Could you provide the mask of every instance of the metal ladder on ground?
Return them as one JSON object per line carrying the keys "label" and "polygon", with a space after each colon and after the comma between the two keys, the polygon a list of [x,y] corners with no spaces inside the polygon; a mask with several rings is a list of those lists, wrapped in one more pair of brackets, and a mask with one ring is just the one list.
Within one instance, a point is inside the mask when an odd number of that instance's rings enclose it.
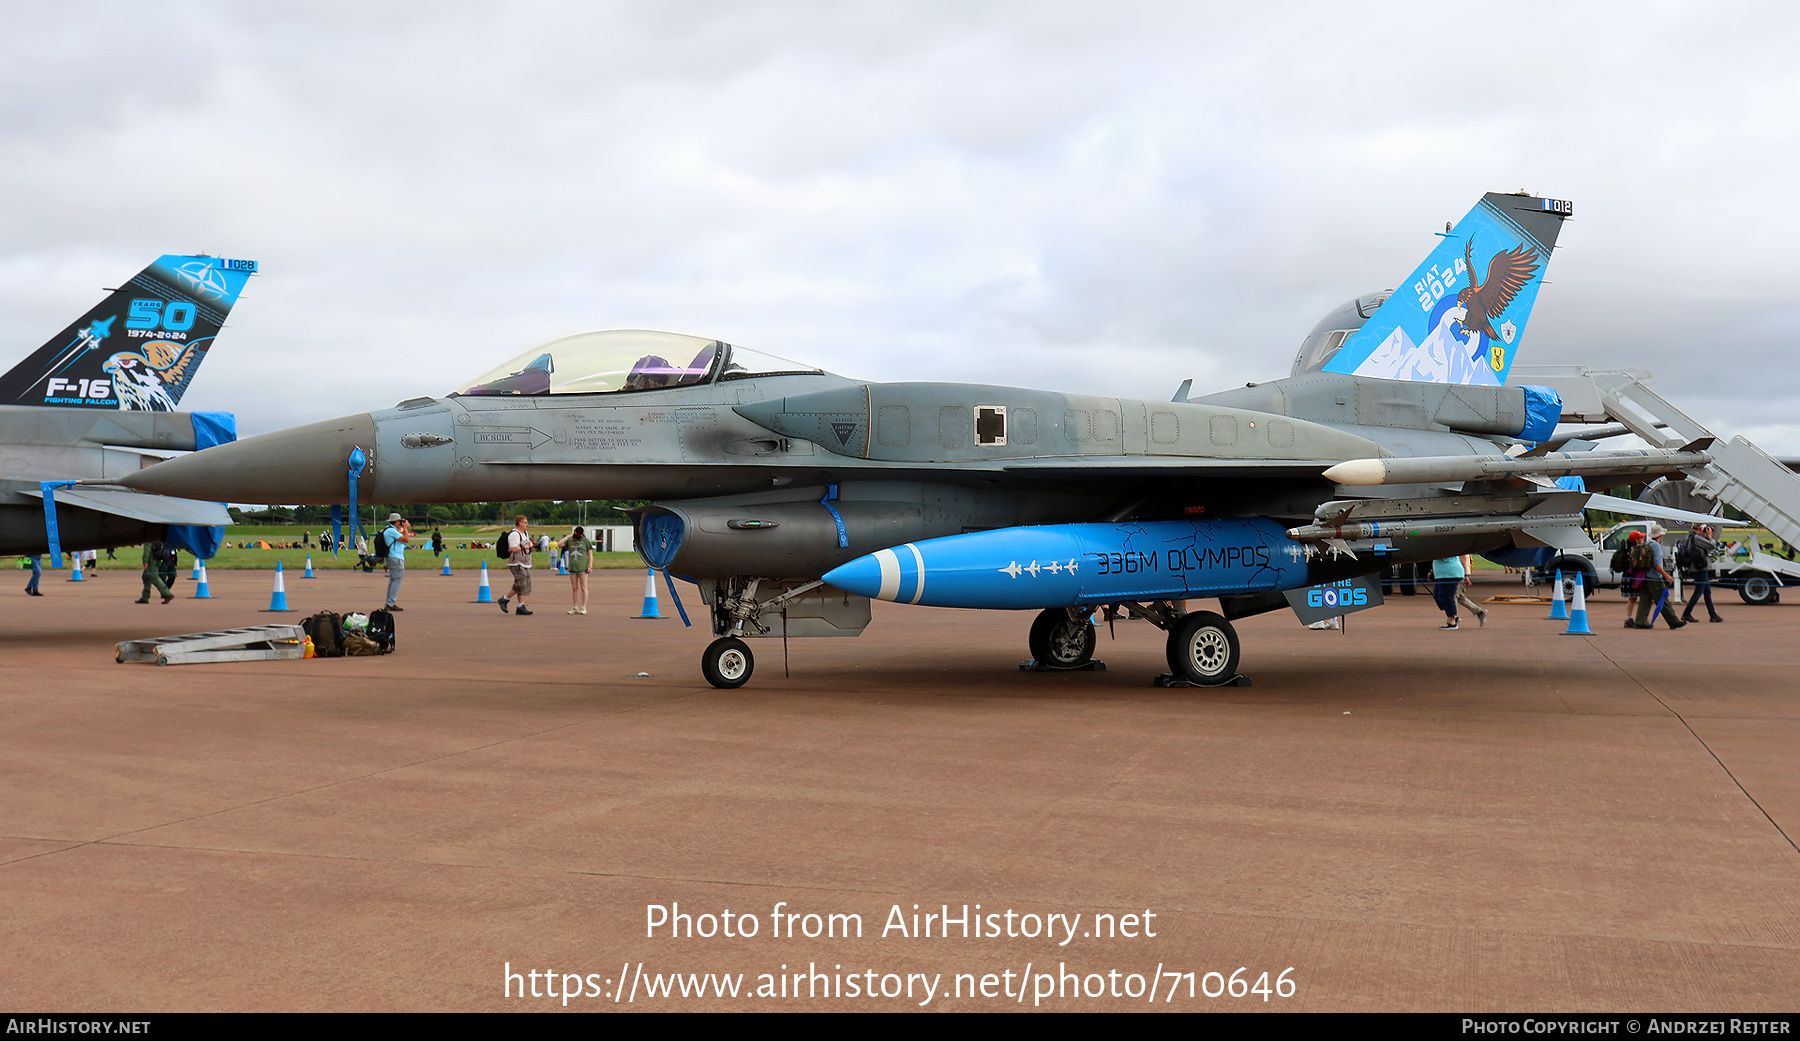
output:
{"label": "metal ladder on ground", "polygon": [[1649,373],[1638,369],[1602,370],[1576,365],[1514,367],[1510,382],[1551,387],[1563,399],[1563,422],[1618,423],[1652,446],[1673,451],[1704,451],[1712,457],[1707,465],[1684,469],[1697,494],[1730,505],[1761,522],[1769,531],[1791,545],[1800,545],[1800,476],[1740,435],[1721,445],[1716,436],[1648,387]]}
{"label": "metal ladder on ground", "polygon": [[153,662],[160,666],[199,663],[293,659],[303,658],[305,634],[300,624],[271,624],[260,626],[140,640],[123,641],[117,644],[116,658],[117,662]]}

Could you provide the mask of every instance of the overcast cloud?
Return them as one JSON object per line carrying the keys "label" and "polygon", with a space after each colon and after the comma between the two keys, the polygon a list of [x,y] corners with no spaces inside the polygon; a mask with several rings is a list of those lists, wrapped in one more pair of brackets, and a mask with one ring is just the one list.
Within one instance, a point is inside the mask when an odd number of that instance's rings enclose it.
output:
{"label": "overcast cloud", "polygon": [[6,4],[0,62],[0,361],[8,367],[160,253],[201,251],[262,262],[183,407],[235,411],[246,435],[440,392],[537,342],[592,328],[661,328],[712,336],[868,379],[966,380],[1161,398],[1190,376],[1202,391],[1285,375],[1301,336],[1328,310],[1354,294],[1396,285],[1484,191],[1523,188],[1574,201],[1520,363],[1636,364],[1704,424],[1800,456],[1800,383],[1789,354],[1800,340],[1800,298],[1792,272],[1800,222],[1792,168],[1800,154],[1800,14],[1778,4],[955,4]]}

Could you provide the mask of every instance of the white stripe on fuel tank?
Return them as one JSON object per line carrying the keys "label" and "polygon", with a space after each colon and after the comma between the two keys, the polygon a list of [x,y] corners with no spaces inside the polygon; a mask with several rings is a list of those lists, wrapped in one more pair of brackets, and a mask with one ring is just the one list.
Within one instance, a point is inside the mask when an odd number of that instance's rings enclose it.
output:
{"label": "white stripe on fuel tank", "polygon": [[913,604],[919,604],[922,598],[925,580],[925,569],[921,553],[914,544],[909,543],[904,546],[911,551],[917,570],[917,578],[915,594],[909,602]]}
{"label": "white stripe on fuel tank", "polygon": [[880,570],[880,587],[876,597],[888,601],[893,601],[897,598],[900,579],[900,571],[898,558],[891,549],[881,549],[874,554]]}

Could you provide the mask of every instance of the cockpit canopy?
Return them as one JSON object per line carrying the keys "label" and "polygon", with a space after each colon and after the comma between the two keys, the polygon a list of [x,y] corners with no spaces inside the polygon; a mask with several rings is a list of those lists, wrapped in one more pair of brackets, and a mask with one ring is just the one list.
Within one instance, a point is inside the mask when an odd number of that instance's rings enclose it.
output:
{"label": "cockpit canopy", "polygon": [[676,333],[642,330],[610,330],[583,333],[559,339],[522,353],[473,381],[458,393],[465,395],[518,395],[523,396],[633,392],[703,384],[709,382],[768,375],[822,374],[822,370],[718,341]]}
{"label": "cockpit canopy", "polygon": [[1391,295],[1393,291],[1383,291],[1356,298],[1329,313],[1304,339],[1290,372],[1290,376],[1319,371],[1336,354],[1350,334],[1360,328]]}

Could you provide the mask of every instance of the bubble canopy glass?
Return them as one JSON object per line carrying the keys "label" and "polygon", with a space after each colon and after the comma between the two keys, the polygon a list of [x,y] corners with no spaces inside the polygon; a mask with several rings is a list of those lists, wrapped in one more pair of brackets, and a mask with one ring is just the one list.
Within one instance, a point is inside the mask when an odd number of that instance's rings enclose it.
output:
{"label": "bubble canopy glass", "polygon": [[457,393],[470,396],[594,394],[645,391],[754,376],[782,374],[822,374],[822,370],[714,340],[677,333],[642,330],[609,330],[583,333],[559,339],[520,354],[477,378]]}

